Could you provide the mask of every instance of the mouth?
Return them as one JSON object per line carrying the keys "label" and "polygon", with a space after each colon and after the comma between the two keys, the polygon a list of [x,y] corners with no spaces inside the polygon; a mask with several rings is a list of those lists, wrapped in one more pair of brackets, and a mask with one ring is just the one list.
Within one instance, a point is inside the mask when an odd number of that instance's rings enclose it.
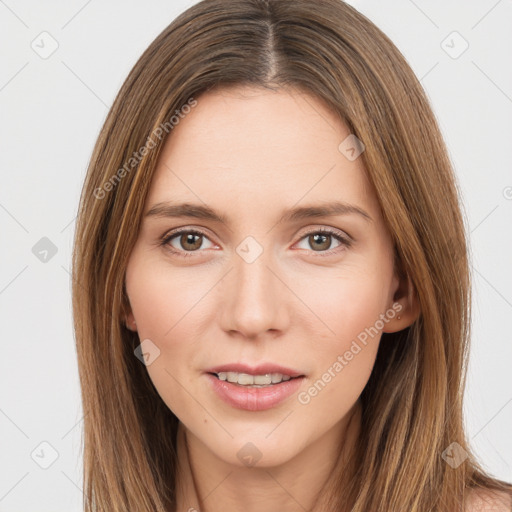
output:
{"label": "mouth", "polygon": [[276,372],[256,375],[231,371],[227,372],[209,373],[222,381],[226,381],[233,384],[245,387],[258,388],[273,386],[293,379],[297,379],[303,377],[302,375],[293,377],[289,375]]}
{"label": "mouth", "polygon": [[236,363],[208,369],[205,373],[213,391],[222,401],[235,408],[250,411],[264,411],[277,406],[297,392],[306,376],[300,372],[284,367],[271,364],[266,364],[253,367],[246,365]]}

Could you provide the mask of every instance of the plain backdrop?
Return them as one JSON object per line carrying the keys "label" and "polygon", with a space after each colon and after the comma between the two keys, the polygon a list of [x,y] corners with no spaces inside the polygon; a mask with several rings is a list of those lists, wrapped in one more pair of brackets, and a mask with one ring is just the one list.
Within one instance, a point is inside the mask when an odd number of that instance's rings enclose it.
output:
{"label": "plain backdrop", "polygon": [[[0,512],[76,512],[82,509],[81,431],[82,417],[70,301],[70,259],[78,199],[93,145],[113,99],[140,54],[176,15],[195,2],[154,0],[150,2],[79,0],[65,2],[0,0],[0,146],[1,150],[0,215],[0,309],[2,333],[0,367]],[[465,406],[467,431],[484,466],[500,478],[512,481],[512,340],[510,322],[512,315],[512,68],[509,63],[512,49],[512,0],[445,1],[439,0],[352,0],[352,4],[381,28],[402,51],[427,91],[447,143],[464,199],[473,256],[473,340]]]}

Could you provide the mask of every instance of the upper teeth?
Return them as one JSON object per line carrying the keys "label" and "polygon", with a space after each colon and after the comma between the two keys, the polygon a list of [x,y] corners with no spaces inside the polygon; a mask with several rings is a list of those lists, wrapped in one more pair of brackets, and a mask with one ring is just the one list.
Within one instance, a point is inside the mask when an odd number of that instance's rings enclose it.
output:
{"label": "upper teeth", "polygon": [[289,380],[292,378],[288,375],[284,375],[279,373],[272,373],[261,375],[252,375],[244,373],[232,372],[221,372],[217,374],[219,379],[233,383],[237,383],[241,385],[267,385],[274,384]]}

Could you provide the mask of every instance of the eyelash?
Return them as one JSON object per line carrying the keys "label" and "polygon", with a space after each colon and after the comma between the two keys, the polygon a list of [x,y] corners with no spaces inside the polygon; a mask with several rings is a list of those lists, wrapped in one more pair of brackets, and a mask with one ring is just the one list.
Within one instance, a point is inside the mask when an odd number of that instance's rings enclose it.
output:
{"label": "eyelash", "polygon": [[[310,251],[318,254],[315,255],[321,257],[330,256],[342,250],[347,249],[351,247],[352,241],[348,238],[342,236],[336,231],[326,228],[320,228],[304,234],[299,241],[311,235],[318,234],[327,234],[339,241],[341,245],[334,249],[330,249],[325,251]],[[198,250],[194,251],[184,251],[178,250],[167,244],[174,238],[179,235],[186,234],[191,234],[201,236],[208,238],[207,234],[197,229],[180,229],[164,235],[161,239],[159,245],[162,246],[167,246],[167,249],[173,254],[183,257],[193,257],[195,252],[202,252]]]}

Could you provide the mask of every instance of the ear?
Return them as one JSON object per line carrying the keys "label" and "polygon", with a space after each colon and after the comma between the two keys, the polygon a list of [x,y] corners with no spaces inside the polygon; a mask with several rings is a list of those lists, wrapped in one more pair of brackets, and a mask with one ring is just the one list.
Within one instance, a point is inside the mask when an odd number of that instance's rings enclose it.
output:
{"label": "ear", "polygon": [[121,308],[121,316],[120,314],[121,322],[130,330],[136,332],[137,330],[136,323],[125,289],[123,289],[123,302]]}
{"label": "ear", "polygon": [[137,331],[136,322],[133,314],[130,309],[130,311],[125,317],[125,324],[128,329],[135,332]]}
{"label": "ear", "polygon": [[388,318],[390,319],[383,328],[383,332],[391,333],[400,331],[412,325],[417,319],[421,311],[419,301],[414,287],[408,275],[399,272],[394,275],[393,286],[394,294],[388,310],[396,312],[393,318],[389,313]]}

